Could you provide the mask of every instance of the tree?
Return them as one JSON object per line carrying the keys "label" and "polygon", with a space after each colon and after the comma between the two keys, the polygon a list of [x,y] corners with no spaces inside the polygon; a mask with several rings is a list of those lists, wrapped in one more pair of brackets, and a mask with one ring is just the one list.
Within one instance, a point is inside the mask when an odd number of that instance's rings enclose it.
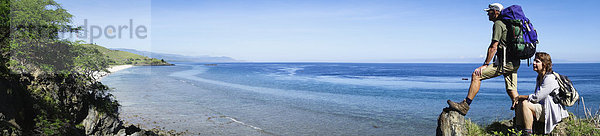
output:
{"label": "tree", "polygon": [[[82,130],[74,125],[80,124],[87,114],[90,105],[97,107],[99,111],[115,116],[118,105],[106,91],[108,88],[92,78],[90,71],[106,71],[107,63],[106,58],[96,50],[82,46],[78,43],[60,39],[58,34],[75,32],[80,30],[69,25],[72,16],[56,2],[52,0],[0,0],[0,46],[1,50],[0,61],[0,104],[5,105],[16,112],[6,112],[2,109],[0,111],[4,118],[16,120],[16,125],[7,125],[0,120],[0,129],[5,135],[7,131],[20,131],[24,133],[11,133],[19,135],[78,135]],[[25,72],[41,71],[39,75],[25,73]],[[24,72],[21,74],[10,74],[11,71],[16,72]],[[0,106],[1,108],[8,108],[5,106]]]}
{"label": "tree", "polygon": [[67,10],[62,8],[59,4],[52,0],[6,0],[1,3],[8,3],[2,6],[4,10],[8,4],[9,11],[8,15],[3,15],[1,20],[9,22],[2,26],[9,31],[3,31],[3,35],[8,37],[8,45],[3,45],[3,57],[10,58],[10,68],[19,72],[30,72],[36,69],[40,69],[47,72],[69,73],[75,68],[73,63],[79,52],[73,52],[72,42],[59,39],[59,33],[69,33],[78,31],[80,28],[74,28],[70,25],[72,16]]}
{"label": "tree", "polygon": [[76,44],[73,49],[73,53],[74,52],[79,55],[74,58],[74,66],[78,71],[79,72],[94,80],[97,80],[93,73],[101,71],[106,72],[110,72],[105,68],[108,67],[109,62],[107,58],[95,48],[87,48],[79,44]]}
{"label": "tree", "polygon": [[9,50],[8,45],[9,45],[10,29],[9,21],[10,9],[10,4],[9,0],[0,0],[0,65],[0,73],[4,74],[8,74],[9,71],[7,63],[8,61],[8,55]]}
{"label": "tree", "polygon": [[72,15],[64,9],[56,2],[52,0],[1,0],[0,5],[2,16],[1,21],[6,22],[1,25],[2,30],[1,34],[2,42],[2,64],[7,67],[16,72],[31,72],[35,70],[40,70],[51,73],[65,73],[80,72],[87,75],[91,75],[91,71],[105,71],[108,66],[106,58],[95,49],[81,46],[80,41],[76,42],[71,42],[66,40],[60,39],[59,33],[73,33],[81,30],[81,28],[70,26]]}
{"label": "tree", "polygon": [[58,36],[59,32],[73,32],[79,29],[70,26],[72,15],[62,8],[59,4],[52,0],[10,0],[10,6],[9,23],[11,30],[11,34],[13,38],[23,38],[23,37],[40,40],[55,40],[59,38]]}

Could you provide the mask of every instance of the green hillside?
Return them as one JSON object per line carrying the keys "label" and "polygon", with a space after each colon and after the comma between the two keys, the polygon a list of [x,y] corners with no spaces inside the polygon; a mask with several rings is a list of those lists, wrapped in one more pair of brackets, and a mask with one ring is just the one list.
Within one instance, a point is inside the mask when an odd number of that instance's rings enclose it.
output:
{"label": "green hillside", "polygon": [[161,59],[151,58],[144,56],[124,51],[114,50],[108,49],[104,47],[97,45],[89,44],[85,44],[81,46],[83,46],[88,48],[92,48],[96,49],[107,57],[109,62],[109,65],[173,65]]}

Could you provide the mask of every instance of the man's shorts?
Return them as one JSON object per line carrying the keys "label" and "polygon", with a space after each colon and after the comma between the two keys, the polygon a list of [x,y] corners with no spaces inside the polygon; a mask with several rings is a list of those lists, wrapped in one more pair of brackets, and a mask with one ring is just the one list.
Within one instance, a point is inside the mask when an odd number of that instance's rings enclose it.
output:
{"label": "man's shorts", "polygon": [[502,67],[504,68],[504,73],[500,73],[502,72],[496,65],[492,64],[482,70],[481,73],[480,80],[484,80],[496,77],[502,75],[504,76],[506,90],[517,90],[517,71],[519,67],[519,65],[514,66],[512,62],[507,62],[506,66]]}

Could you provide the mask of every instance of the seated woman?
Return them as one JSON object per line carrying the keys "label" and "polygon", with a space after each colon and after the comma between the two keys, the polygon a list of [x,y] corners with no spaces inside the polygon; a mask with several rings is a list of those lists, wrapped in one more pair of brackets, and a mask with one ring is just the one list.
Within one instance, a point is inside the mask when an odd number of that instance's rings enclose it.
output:
{"label": "seated woman", "polygon": [[526,95],[520,95],[515,98],[516,109],[515,110],[516,117],[515,126],[524,127],[525,134],[531,134],[533,121],[537,121],[544,122],[545,125],[544,130],[544,134],[550,133],[557,124],[564,118],[568,117],[568,113],[563,105],[554,102],[552,96],[548,95],[553,92],[558,93],[559,86],[558,82],[553,74],[552,67],[552,63],[550,55],[544,52],[536,52],[533,64],[533,70],[537,72],[538,74],[536,81],[536,89],[534,94]]}

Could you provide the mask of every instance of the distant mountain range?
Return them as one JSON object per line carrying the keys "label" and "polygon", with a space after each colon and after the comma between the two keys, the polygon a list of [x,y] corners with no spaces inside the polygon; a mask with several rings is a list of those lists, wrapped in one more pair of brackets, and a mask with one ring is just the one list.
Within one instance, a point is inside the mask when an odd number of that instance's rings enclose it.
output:
{"label": "distant mountain range", "polygon": [[223,56],[219,57],[203,56],[188,56],[175,54],[159,53],[144,51],[140,51],[133,49],[118,48],[114,48],[113,50],[117,50],[124,51],[136,54],[153,58],[162,59],[166,61],[173,62],[241,62],[238,60],[236,60],[232,58]]}

